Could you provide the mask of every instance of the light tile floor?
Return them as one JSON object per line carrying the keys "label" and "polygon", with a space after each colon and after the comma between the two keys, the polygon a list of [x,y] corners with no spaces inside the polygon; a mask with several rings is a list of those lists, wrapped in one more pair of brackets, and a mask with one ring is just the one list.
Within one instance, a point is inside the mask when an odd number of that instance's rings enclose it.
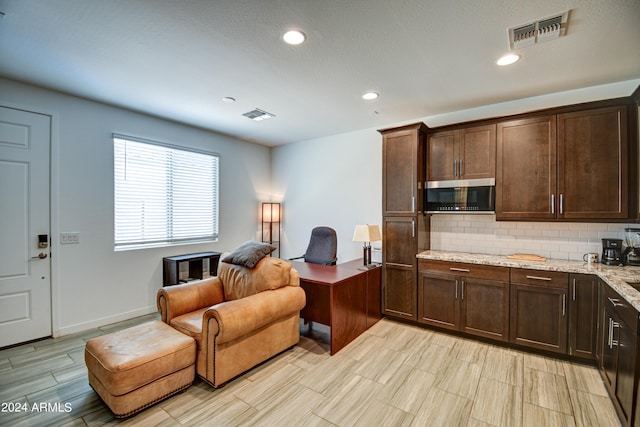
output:
{"label": "light tile floor", "polygon": [[[333,357],[328,355],[327,328],[315,324],[310,337],[303,336],[299,345],[275,357],[216,390],[198,379],[191,388],[123,421],[117,420],[89,386],[83,356],[85,342],[89,338],[156,318],[152,315],[58,339],[48,339],[0,351],[0,425],[24,426],[98,426],[115,424],[155,426],[374,426],[621,426],[596,368],[491,345],[389,320],[382,320]],[[34,405],[44,404],[41,410],[32,410]]]}

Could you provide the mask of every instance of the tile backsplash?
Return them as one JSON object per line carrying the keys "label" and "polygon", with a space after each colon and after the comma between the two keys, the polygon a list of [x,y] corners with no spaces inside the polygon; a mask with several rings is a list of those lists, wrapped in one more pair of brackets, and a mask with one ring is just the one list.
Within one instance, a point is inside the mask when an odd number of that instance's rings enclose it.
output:
{"label": "tile backsplash", "polygon": [[618,238],[624,240],[624,227],[640,228],[640,224],[606,223],[525,222],[513,221],[496,221],[495,215],[438,214],[431,216],[431,228],[430,243],[433,250],[455,251],[497,255],[507,255],[517,253],[535,254],[548,258],[582,261],[583,254],[590,252],[602,253],[602,238]]}

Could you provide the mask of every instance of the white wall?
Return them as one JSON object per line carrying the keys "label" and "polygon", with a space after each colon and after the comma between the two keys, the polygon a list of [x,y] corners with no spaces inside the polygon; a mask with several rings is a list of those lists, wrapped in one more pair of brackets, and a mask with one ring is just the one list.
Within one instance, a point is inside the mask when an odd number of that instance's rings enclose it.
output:
{"label": "white wall", "polygon": [[338,239],[338,261],[342,262],[362,258],[362,243],[352,242],[355,224],[381,224],[381,185],[382,181],[381,154],[382,150],[380,134],[374,129],[361,131],[281,146],[274,148],[272,154],[272,184],[274,201],[282,201],[283,211],[281,257],[288,258],[303,255],[306,249],[312,228],[316,226],[330,226],[336,230]]}
{"label": "white wall", "polygon": [[[208,250],[229,251],[244,241],[256,238],[258,227],[258,209],[260,198],[269,193],[270,167],[270,148],[195,128],[11,81],[0,78],[0,103],[52,115],[54,120],[52,155],[52,257],[54,269],[52,280],[53,302],[53,327],[55,336],[71,333],[156,311],[156,290],[162,286],[162,257]],[[221,155],[220,172],[220,239],[217,243],[117,252],[113,249],[113,148],[111,136],[113,132],[214,151]],[[80,243],[60,245],[58,235],[69,231],[80,232]]]}

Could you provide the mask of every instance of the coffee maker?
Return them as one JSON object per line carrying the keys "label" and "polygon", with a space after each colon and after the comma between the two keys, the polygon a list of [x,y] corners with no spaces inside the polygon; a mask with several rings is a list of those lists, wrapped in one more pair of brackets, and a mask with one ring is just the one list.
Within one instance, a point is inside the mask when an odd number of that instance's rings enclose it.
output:
{"label": "coffee maker", "polygon": [[625,238],[626,248],[623,254],[623,262],[625,265],[640,266],[640,228],[625,228]]}
{"label": "coffee maker", "polygon": [[602,239],[603,251],[601,259],[601,262],[606,265],[622,265],[622,239],[607,239]]}

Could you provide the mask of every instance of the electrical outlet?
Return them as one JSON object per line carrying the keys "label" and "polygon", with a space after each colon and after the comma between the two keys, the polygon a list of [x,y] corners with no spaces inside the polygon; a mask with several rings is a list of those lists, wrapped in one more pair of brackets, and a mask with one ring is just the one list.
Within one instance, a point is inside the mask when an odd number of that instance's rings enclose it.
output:
{"label": "electrical outlet", "polygon": [[61,236],[60,243],[63,244],[76,244],[80,243],[80,233],[78,232],[61,232]]}

